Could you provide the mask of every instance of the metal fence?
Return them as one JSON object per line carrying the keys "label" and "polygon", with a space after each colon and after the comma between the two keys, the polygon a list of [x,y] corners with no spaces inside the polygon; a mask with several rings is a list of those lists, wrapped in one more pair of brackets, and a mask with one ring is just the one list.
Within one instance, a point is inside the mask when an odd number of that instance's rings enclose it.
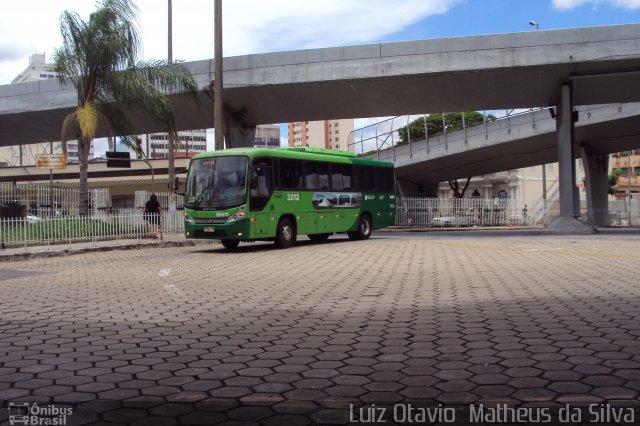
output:
{"label": "metal fence", "polygon": [[[535,225],[540,226],[548,224],[552,218],[559,214],[559,203],[558,199],[539,202],[526,203],[532,208],[520,208],[516,200],[505,199],[465,198],[461,199],[449,198],[398,197],[396,222],[396,226],[413,227],[461,227],[494,226],[511,226],[515,225],[524,226]],[[607,226],[621,227],[640,226],[640,199],[610,201],[607,212],[609,219]],[[586,201],[582,200],[581,205],[581,214],[580,219],[586,221],[587,213]]]}
{"label": "metal fence", "polygon": [[462,227],[485,226],[526,225],[530,224],[529,210],[516,207],[516,203],[509,199],[461,198],[463,199],[451,198],[398,197],[396,225],[411,227]]}
{"label": "metal fence", "polygon": [[[153,231],[152,226],[144,220],[144,210],[136,209],[122,210],[115,214],[101,213],[85,217],[69,217],[41,218],[33,216],[22,218],[0,219],[0,238],[6,246],[61,244],[109,240],[125,240],[151,238]],[[158,231],[163,235],[168,234],[180,234],[184,232],[183,212],[179,211],[164,211]]]}
{"label": "metal fence", "polygon": [[[25,206],[28,212],[40,217],[78,216],[79,194],[79,189],[75,186],[60,184],[49,185],[39,184],[15,184],[0,183],[0,205],[8,205],[15,204]],[[100,190],[89,190],[89,208],[93,210],[95,197],[98,193],[98,199],[102,199]]]}

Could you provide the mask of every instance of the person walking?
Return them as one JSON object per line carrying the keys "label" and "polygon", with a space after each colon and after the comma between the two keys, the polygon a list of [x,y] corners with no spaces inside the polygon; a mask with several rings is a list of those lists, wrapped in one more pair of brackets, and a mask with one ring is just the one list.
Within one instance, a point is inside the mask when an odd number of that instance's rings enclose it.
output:
{"label": "person walking", "polygon": [[155,194],[151,194],[149,201],[146,202],[145,207],[145,220],[151,225],[152,229],[151,235],[153,239],[158,239],[158,228],[161,222],[162,208]]}

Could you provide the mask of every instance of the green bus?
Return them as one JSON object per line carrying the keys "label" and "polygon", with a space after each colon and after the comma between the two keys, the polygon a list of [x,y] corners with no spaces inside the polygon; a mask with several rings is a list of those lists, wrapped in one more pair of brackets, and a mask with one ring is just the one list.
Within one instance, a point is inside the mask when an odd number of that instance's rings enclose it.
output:
{"label": "green bus", "polygon": [[219,239],[227,250],[236,248],[241,241],[274,241],[277,248],[287,248],[295,243],[297,235],[307,235],[312,241],[323,241],[335,233],[347,233],[350,239],[368,239],[372,230],[395,224],[396,210],[395,176],[393,163],[358,158],[354,153],[305,147],[272,149],[262,148],[238,148],[195,155],[190,162],[186,183],[184,208],[186,237],[192,239]]}

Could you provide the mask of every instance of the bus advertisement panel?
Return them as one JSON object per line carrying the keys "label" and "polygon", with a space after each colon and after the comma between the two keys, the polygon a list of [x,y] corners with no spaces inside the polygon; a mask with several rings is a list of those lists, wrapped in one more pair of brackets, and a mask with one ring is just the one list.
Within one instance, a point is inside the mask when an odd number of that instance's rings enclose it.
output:
{"label": "bus advertisement panel", "polygon": [[392,163],[357,158],[354,153],[310,148],[284,148],[278,149],[240,148],[196,155],[190,162],[185,191],[185,234],[187,238],[202,239],[219,239],[227,249],[237,248],[240,241],[273,240],[278,248],[287,248],[295,242],[298,235],[306,235],[313,241],[323,241],[335,233],[347,233],[351,239],[367,239],[372,231],[394,224],[396,211],[395,177]]}

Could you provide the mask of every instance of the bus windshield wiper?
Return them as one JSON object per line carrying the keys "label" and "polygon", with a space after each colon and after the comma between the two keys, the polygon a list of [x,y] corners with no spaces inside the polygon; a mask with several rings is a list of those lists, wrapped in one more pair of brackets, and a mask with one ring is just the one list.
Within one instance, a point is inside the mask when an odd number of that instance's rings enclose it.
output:
{"label": "bus windshield wiper", "polygon": [[199,194],[197,198],[197,200],[194,206],[195,207],[199,207],[199,206],[204,198],[205,191],[206,192],[209,188],[210,186],[208,182],[207,185],[204,186],[202,190]]}

